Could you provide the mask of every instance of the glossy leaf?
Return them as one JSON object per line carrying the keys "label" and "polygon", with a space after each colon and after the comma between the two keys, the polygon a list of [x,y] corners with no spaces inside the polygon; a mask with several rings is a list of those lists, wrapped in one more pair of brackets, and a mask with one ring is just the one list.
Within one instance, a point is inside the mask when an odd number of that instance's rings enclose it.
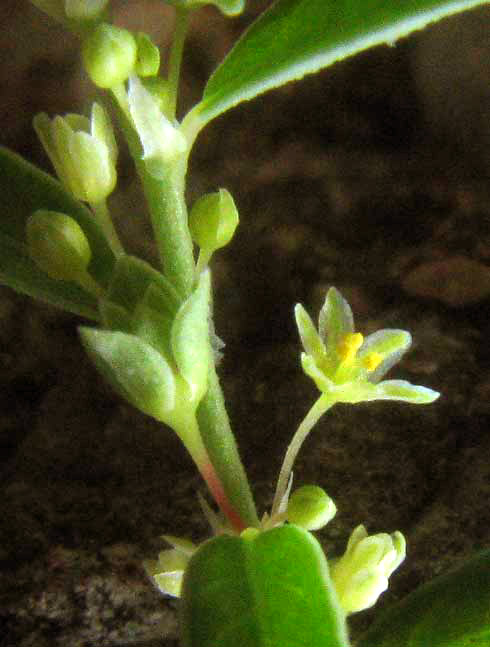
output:
{"label": "glossy leaf", "polygon": [[441,647],[488,647],[490,643],[490,549],[476,555],[454,571],[438,577],[418,589],[381,615],[359,642],[358,647],[413,647],[420,646]]}
{"label": "glossy leaf", "polygon": [[329,577],[327,564],[322,548],[310,533],[294,525],[287,525],[261,533],[250,528],[243,537],[220,536],[205,543],[191,558],[184,577],[181,606],[182,647],[334,647],[349,647],[343,615],[339,608]]}
{"label": "glossy leaf", "polygon": [[489,0],[369,0],[279,0],[253,23],[208,81],[201,103],[194,114],[201,122],[206,123],[231,107],[266,91],[319,70],[370,47],[381,44],[393,44],[396,40],[441,18],[484,3]]}

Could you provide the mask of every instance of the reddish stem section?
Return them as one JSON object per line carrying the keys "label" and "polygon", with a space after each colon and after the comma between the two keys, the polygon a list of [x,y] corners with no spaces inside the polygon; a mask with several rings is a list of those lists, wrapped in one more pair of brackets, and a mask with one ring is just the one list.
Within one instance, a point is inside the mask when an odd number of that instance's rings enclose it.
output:
{"label": "reddish stem section", "polygon": [[222,483],[213,466],[209,461],[200,470],[200,471],[215,501],[232,525],[235,530],[240,533],[246,528],[246,525],[241,518],[230,502],[224,490]]}

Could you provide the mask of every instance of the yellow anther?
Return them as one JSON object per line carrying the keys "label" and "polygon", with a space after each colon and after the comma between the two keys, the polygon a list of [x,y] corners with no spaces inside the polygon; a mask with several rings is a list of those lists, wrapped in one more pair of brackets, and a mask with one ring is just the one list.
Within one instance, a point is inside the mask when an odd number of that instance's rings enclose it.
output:
{"label": "yellow anther", "polygon": [[379,353],[374,351],[367,354],[363,359],[363,364],[366,369],[370,372],[375,370],[379,366],[383,359],[382,355]]}
{"label": "yellow anther", "polygon": [[338,344],[337,348],[337,352],[342,362],[351,362],[354,358],[357,352],[363,343],[364,339],[362,333],[346,333]]}

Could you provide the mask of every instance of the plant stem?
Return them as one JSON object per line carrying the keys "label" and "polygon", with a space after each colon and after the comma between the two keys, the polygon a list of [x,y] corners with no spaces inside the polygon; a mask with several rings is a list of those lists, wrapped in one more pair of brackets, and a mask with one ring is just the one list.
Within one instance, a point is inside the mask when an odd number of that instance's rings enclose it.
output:
{"label": "plant stem", "polygon": [[[142,181],[149,207],[156,240],[165,274],[178,290],[183,298],[190,293],[195,283],[195,268],[192,243],[187,224],[187,214],[184,195],[187,158],[180,160],[168,169],[168,182],[155,179],[146,170],[142,157],[142,149],[137,135],[132,126],[125,104],[125,93],[114,87],[112,93],[115,100],[120,123],[131,153]],[[209,371],[209,382],[208,391],[199,405],[197,415],[203,442],[228,499],[246,525],[251,526],[258,526],[259,522],[247,477],[238,452],[225,407],[222,391],[213,364]]]}
{"label": "plant stem", "polygon": [[185,39],[187,32],[189,21],[189,11],[184,8],[176,7],[176,18],[174,35],[172,47],[170,55],[168,70],[169,91],[168,102],[168,116],[171,120],[175,119],[176,113],[180,71]]}
{"label": "plant stem", "polygon": [[208,389],[197,410],[197,415],[201,436],[212,463],[219,477],[230,500],[247,526],[259,527],[259,521],[247,476],[240,458],[225,406],[223,394],[213,362],[208,374]]}
{"label": "plant stem", "polygon": [[274,497],[271,514],[272,517],[277,513],[282,499],[286,490],[294,462],[301,447],[308,434],[324,413],[336,403],[323,393],[308,412],[296,431],[286,452],[280,472]]}
{"label": "plant stem", "polygon": [[91,207],[94,213],[96,218],[100,225],[112,250],[116,256],[123,254],[124,250],[114,226],[107,206],[107,202],[104,200],[97,203],[91,203]]}
{"label": "plant stem", "polygon": [[229,521],[232,527],[235,531],[240,532],[246,528],[249,524],[241,517],[240,512],[230,501],[226,493],[222,482],[214,467],[213,463],[203,442],[197,420],[194,413],[184,421],[180,420],[180,424],[174,426],[178,434],[195,463],[216,503]]}

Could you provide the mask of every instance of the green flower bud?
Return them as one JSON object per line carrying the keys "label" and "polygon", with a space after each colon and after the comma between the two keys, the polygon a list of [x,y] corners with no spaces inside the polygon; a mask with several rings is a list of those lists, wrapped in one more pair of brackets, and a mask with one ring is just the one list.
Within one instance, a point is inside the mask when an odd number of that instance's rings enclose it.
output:
{"label": "green flower bud", "polygon": [[142,77],[149,77],[154,76],[158,73],[160,65],[160,53],[159,48],[155,45],[147,34],[140,32],[135,35],[137,47],[137,59],[135,67],[135,72]]}
{"label": "green flower bud", "polygon": [[109,118],[101,105],[94,103],[90,120],[84,116],[73,114],[51,119],[44,112],[34,118],[34,127],[62,183],[77,199],[91,203],[102,202],[114,189],[117,180],[115,164],[117,156],[117,147]]}
{"label": "green flower bud", "polygon": [[229,243],[233,236],[239,221],[239,215],[231,194],[225,189],[221,189],[217,192],[205,195],[198,199],[192,208],[189,218],[189,226],[193,240],[201,249],[208,260],[215,251]]}
{"label": "green flower bud", "polygon": [[137,46],[136,41],[132,34],[128,31],[106,23],[101,23],[93,30],[83,43],[82,54],[85,67],[87,72],[94,84],[101,88],[107,89],[123,82],[130,76],[134,69],[137,59]]}
{"label": "green flower bud", "polygon": [[293,492],[289,500],[287,510],[287,520],[307,530],[318,530],[327,524],[336,515],[336,507],[333,501],[322,488],[314,485],[305,485]]}
{"label": "green flower bud", "polygon": [[65,0],[65,13],[68,18],[76,20],[93,20],[99,17],[105,9],[109,1],[110,0]]}
{"label": "green flower bud", "polygon": [[35,6],[63,24],[68,27],[73,26],[72,21],[84,21],[96,19],[102,15],[109,1],[110,0],[30,0]]}
{"label": "green flower bud", "polygon": [[29,254],[32,259],[47,275],[56,280],[77,281],[80,276],[85,273],[91,257],[91,250],[85,234],[77,222],[69,216],[62,213],[43,210],[38,210],[28,218],[26,229],[26,235]]}

